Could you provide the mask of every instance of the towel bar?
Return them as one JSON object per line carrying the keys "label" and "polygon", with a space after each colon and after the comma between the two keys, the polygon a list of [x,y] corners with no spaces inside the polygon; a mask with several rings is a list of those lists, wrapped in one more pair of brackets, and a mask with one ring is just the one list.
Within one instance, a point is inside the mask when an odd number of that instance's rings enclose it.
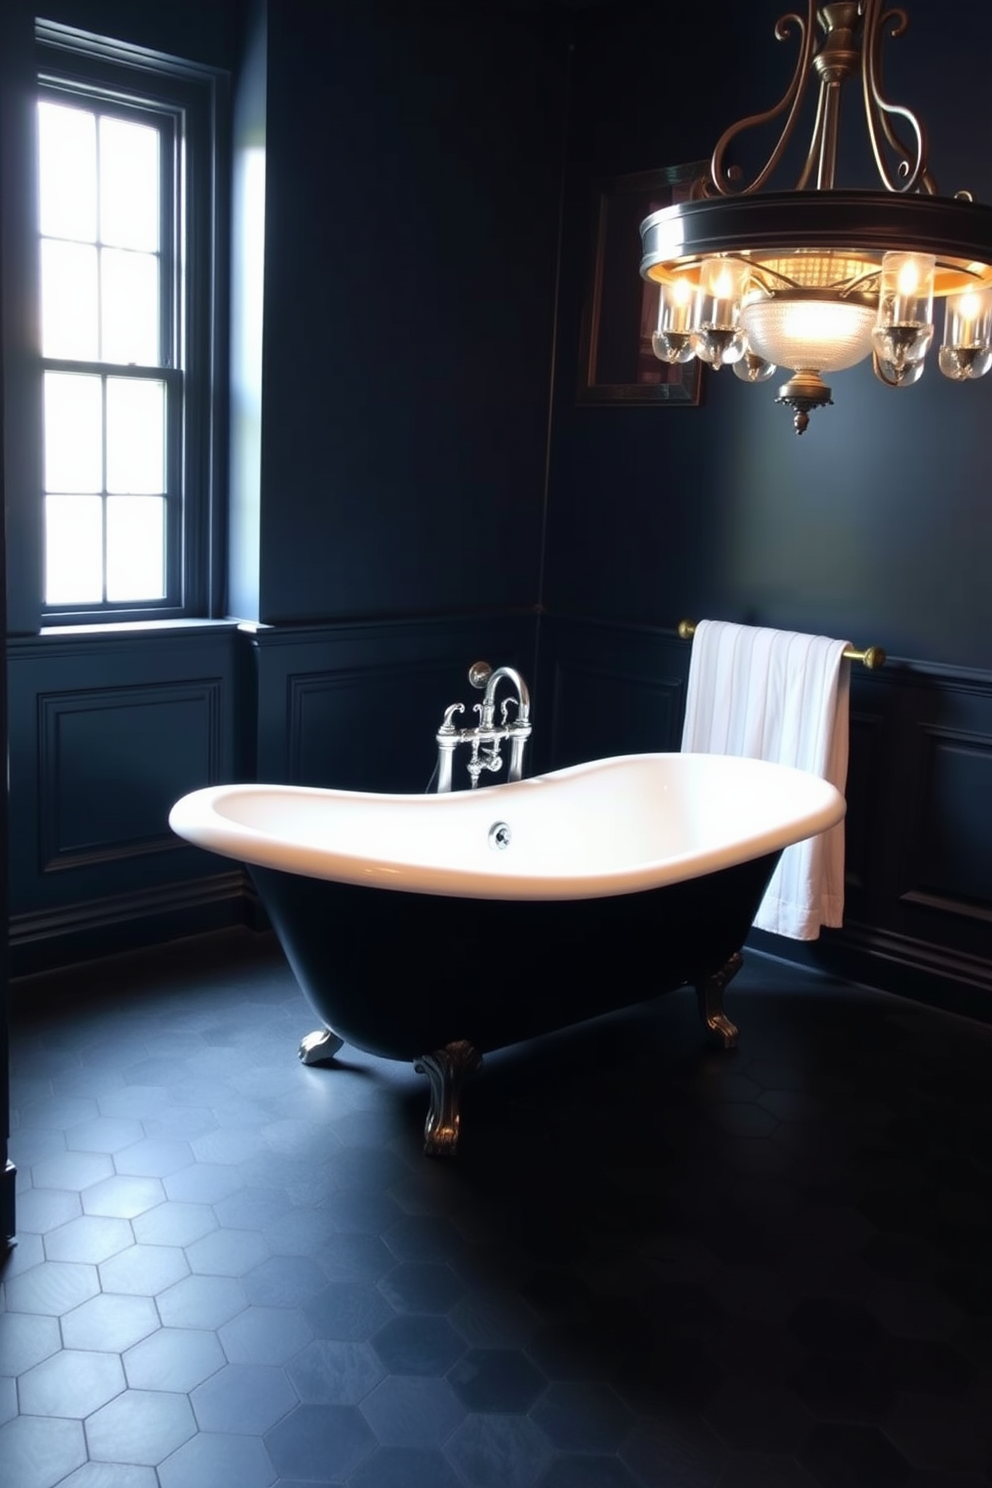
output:
{"label": "towel bar", "polygon": [[[871,646],[859,651],[852,647],[847,647],[842,654],[848,660],[862,662],[867,669],[872,670],[880,669],[886,662],[886,652],[879,646]],[[677,632],[680,638],[684,640],[690,640],[695,632],[696,622],[684,618],[678,623]]]}

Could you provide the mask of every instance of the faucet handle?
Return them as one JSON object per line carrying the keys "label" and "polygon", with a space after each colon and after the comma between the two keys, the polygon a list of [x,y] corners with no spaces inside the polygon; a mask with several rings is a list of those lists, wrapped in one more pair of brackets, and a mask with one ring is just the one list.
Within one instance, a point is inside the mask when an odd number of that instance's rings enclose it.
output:
{"label": "faucet handle", "polygon": [[452,721],[453,715],[464,712],[464,708],[463,704],[456,702],[445,709],[443,720],[442,724],[438,730],[439,734],[453,734],[457,732],[456,728]]}

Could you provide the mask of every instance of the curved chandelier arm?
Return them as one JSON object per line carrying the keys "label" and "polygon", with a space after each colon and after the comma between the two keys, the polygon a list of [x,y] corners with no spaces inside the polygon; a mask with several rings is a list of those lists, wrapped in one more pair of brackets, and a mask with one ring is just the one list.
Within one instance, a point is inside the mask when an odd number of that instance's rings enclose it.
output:
{"label": "curved chandelier arm", "polygon": [[810,148],[803,170],[796,184],[795,190],[800,191],[808,189],[813,174],[818,165],[823,143],[824,132],[826,128],[827,104],[827,91],[821,87],[818,94],[817,106]]}
{"label": "curved chandelier arm", "polygon": [[[864,0],[863,84],[866,119],[876,166],[883,183],[889,191],[905,193],[920,191],[936,195],[936,184],[927,164],[928,144],[926,131],[920,120],[909,109],[886,100],[883,92],[881,54],[883,29],[890,24],[892,38],[900,36],[907,28],[907,16],[901,8],[881,13],[881,0]],[[914,134],[914,146],[907,146],[897,133],[893,122],[896,117],[905,120]],[[900,158],[895,177],[890,170],[884,155],[880,135]]]}
{"label": "curved chandelier arm", "polygon": [[[789,87],[779,103],[770,110],[744,118],[727,129],[717,142],[711,160],[710,177],[701,184],[703,197],[739,195],[747,195],[760,189],[775,170],[789,142],[805,96],[814,44],[815,14],[815,0],[809,0],[806,20],[796,13],[789,13],[781,17],[775,25],[775,38],[780,41],[788,39],[793,25],[800,33],[800,51]],[[726,152],[731,143],[747,129],[760,126],[777,118],[788,109],[788,115],[777,143],[762,170],[749,184],[736,185],[740,170],[725,165]]]}

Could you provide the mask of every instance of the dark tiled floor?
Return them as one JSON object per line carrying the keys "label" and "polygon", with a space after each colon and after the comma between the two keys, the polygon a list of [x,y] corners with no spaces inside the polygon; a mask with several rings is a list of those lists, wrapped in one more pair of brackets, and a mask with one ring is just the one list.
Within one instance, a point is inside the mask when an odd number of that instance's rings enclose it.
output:
{"label": "dark tiled floor", "polygon": [[427,1084],[411,1070],[345,1049],[337,1068],[304,1069],[294,1050],[314,1022],[269,938],[222,936],[22,985],[12,1051],[21,1238],[4,1271],[0,1317],[0,1481],[12,1488],[314,1488],[951,1488],[989,1488],[992,1469],[992,1030],[751,957],[727,999],[743,1030],[738,1052],[708,1050],[687,992],[542,1042],[491,1056],[467,1090],[462,1156],[453,1165],[427,1161],[419,1151]]}

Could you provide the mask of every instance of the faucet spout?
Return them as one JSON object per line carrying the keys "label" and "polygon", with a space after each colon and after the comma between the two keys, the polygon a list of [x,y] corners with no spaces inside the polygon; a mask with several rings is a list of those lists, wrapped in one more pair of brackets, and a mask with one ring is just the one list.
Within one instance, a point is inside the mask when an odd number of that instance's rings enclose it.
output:
{"label": "faucet spout", "polygon": [[483,727],[493,727],[496,695],[500,681],[504,678],[511,682],[516,691],[517,712],[515,722],[519,724],[529,724],[530,697],[527,685],[519,672],[515,668],[503,665],[492,672],[487,683],[482,706],[481,722]]}

